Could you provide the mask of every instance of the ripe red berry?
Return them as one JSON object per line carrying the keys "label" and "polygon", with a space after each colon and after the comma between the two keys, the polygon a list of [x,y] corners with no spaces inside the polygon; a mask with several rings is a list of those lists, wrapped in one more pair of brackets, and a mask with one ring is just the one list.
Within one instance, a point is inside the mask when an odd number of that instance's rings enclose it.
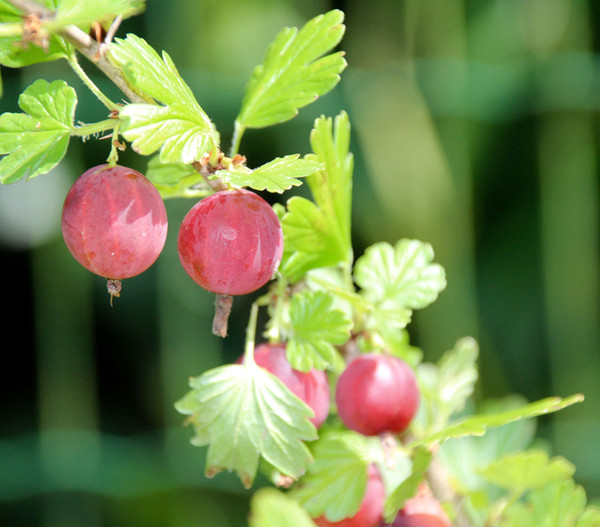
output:
{"label": "ripe red berry", "polygon": [[98,165],[84,172],[71,187],[64,202],[62,214],[62,233],[68,249],[79,263],[92,272],[108,279],[119,280],[140,274],[155,262],[163,248],[167,233],[167,218],[165,206],[156,188],[140,172],[121,166]]}
{"label": "ripe red berry", "polygon": [[314,411],[315,415],[310,421],[318,428],[324,422],[328,415],[330,403],[330,390],[327,376],[324,371],[313,369],[307,373],[293,369],[287,359],[284,344],[270,344],[264,343],[256,347],[254,351],[254,358],[257,365],[269,371],[281,380],[296,396],[302,400]]}
{"label": "ripe red berry", "polygon": [[367,436],[378,435],[384,432],[400,433],[408,427],[418,408],[420,396],[413,370],[404,362],[394,356],[370,353],[359,356],[350,363],[339,377],[336,388],[336,401],[339,417],[348,428]]}
{"label": "ripe red berry", "polygon": [[406,501],[403,508],[398,514],[391,527],[451,527],[450,521],[446,513],[437,499],[432,494],[428,487],[422,486],[416,496]]}
{"label": "ripe red berry", "polygon": [[195,282],[207,290],[223,295],[243,295],[258,289],[271,279],[279,266],[283,250],[283,237],[280,222],[270,205],[258,195],[250,191],[241,189],[220,191],[198,202],[186,215],[179,230],[178,241],[178,249],[181,262],[185,270]]}
{"label": "ripe red berry", "polygon": [[383,482],[379,473],[375,465],[371,464],[368,469],[368,478],[366,490],[362,502],[358,511],[354,516],[335,522],[328,521],[324,516],[314,519],[314,522],[320,527],[375,527],[379,525],[382,519],[385,496],[385,490]]}

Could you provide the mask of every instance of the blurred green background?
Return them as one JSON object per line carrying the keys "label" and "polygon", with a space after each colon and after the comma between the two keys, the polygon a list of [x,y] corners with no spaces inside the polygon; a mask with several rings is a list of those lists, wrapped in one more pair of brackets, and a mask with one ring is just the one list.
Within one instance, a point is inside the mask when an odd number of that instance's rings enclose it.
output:
{"label": "blurred green background", "polygon": [[[384,0],[327,2],[314,0],[149,0],[147,13],[124,23],[117,36],[135,31],[157,49],[166,49],[221,132],[226,149],[247,78],[278,31],[335,7],[346,11],[347,34],[342,42],[349,64],[338,87],[286,125],[246,132],[241,149],[252,167],[284,154],[309,152],[308,135],[315,117],[349,111],[356,164],[354,187],[354,242],[357,256],[371,243],[411,236],[431,243],[447,272],[448,287],[435,304],[416,316],[410,327],[412,341],[423,348],[427,360],[435,360],[461,336],[476,336],[481,346],[479,399],[519,393],[532,400],[552,395],[586,394],[585,403],[539,421],[539,436],[577,465],[576,479],[592,498],[600,498],[600,371],[598,151],[600,135],[600,3],[593,0]],[[107,141],[74,142],[65,161],[50,174],[0,189],[0,254],[4,311],[2,419],[0,430],[0,526],[82,526],[245,526],[249,495],[234,476],[225,474],[208,481],[203,475],[204,451],[189,445],[190,434],[172,404],[187,391],[187,378],[234,358],[240,354],[251,299],[237,298],[227,341],[210,335],[213,297],[196,287],[180,267],[175,248],[177,226],[193,201],[168,201],[170,230],[165,250],[151,270],[125,282],[122,296],[111,309],[103,280],[88,273],[68,254],[59,232],[60,210],[69,185],[88,167],[104,162],[110,149]],[[17,95],[37,77],[65,79],[79,91],[78,120],[103,120],[105,111],[62,62],[15,70],[2,69],[4,91],[0,111],[17,111]],[[122,97],[89,64],[83,66],[115,101]],[[128,150],[120,162],[143,171],[146,161]]]}

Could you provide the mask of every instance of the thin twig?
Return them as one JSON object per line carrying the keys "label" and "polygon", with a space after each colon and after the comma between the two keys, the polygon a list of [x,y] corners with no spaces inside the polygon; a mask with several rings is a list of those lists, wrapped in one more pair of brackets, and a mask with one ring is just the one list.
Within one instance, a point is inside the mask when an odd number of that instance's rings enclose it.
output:
{"label": "thin twig", "polygon": [[[78,51],[96,65],[126,96],[132,102],[146,102],[143,98],[136,93],[128,84],[120,69],[111,64],[107,59],[104,53],[101,53],[100,44],[93,39],[86,33],[74,25],[70,25],[61,29],[58,33],[76,47]],[[7,0],[14,6],[24,13],[24,15],[36,15],[43,19],[49,19],[54,17],[54,12],[33,0]]]}

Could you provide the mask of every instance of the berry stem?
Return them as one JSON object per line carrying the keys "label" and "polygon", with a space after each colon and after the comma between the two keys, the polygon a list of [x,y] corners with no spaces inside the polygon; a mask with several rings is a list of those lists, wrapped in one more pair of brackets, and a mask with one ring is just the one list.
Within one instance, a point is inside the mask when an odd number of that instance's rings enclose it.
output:
{"label": "berry stem", "polygon": [[212,333],[217,336],[224,338],[227,336],[228,322],[232,306],[233,296],[218,294],[215,303],[215,314],[212,327]]}
{"label": "berry stem", "polygon": [[73,128],[71,134],[82,137],[86,137],[91,135],[105,132],[114,129],[118,121],[114,119],[108,119],[99,122],[77,126]]}

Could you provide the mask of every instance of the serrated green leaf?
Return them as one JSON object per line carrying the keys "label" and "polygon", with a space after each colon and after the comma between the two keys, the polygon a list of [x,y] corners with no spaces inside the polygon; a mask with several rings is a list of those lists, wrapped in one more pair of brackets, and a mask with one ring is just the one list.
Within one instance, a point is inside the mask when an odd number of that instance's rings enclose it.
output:
{"label": "serrated green leaf", "polygon": [[160,163],[160,155],[155,155],[149,160],[145,174],[148,180],[150,180],[158,190],[163,199],[178,197],[200,198],[208,195],[214,192],[209,186],[202,175],[195,170],[192,165],[188,165],[181,163]]}
{"label": "serrated green leaf", "polygon": [[414,496],[417,492],[419,485],[423,480],[433,458],[432,453],[426,447],[420,447],[415,450],[411,475],[387,496],[384,505],[384,518],[386,522],[392,523],[398,512],[403,507],[406,500]]}
{"label": "serrated green leaf", "polygon": [[353,260],[350,229],[353,157],[349,152],[350,126],[347,115],[343,111],[335,120],[335,126],[331,120],[323,117],[316,120],[311,136],[311,142],[315,160],[324,166],[324,170],[315,172],[307,178],[315,202],[296,196],[291,198],[287,204],[288,212],[282,220],[285,252],[280,270],[283,276],[293,282],[298,281],[309,270],[344,263],[349,266]]}
{"label": "serrated green leaf", "polygon": [[378,326],[381,322],[403,328],[409,321],[412,310],[421,309],[433,302],[446,285],[444,269],[438,264],[431,263],[434,255],[431,245],[417,240],[402,239],[393,246],[385,242],[376,243],[368,248],[355,264],[355,280],[362,289],[363,295],[373,306],[374,324]]}
{"label": "serrated green leaf", "polygon": [[189,163],[199,160],[204,154],[218,151],[219,136],[213,124],[197,102],[190,88],[181,77],[169,55],[165,51],[161,56],[143,39],[131,34],[125,39],[117,39],[110,45],[109,58],[122,69],[132,88],[151,103],[154,98],[164,105],[144,104],[137,103],[125,106],[119,113],[122,122],[121,133],[128,141],[132,141],[134,150],[143,155],[148,155],[160,150],[160,159],[162,163]]}
{"label": "serrated green leaf", "polygon": [[290,325],[287,334],[287,345],[286,350],[288,359],[293,368],[306,372],[312,368],[323,370],[334,362],[336,351],[333,345],[341,345],[349,339],[352,322],[344,312],[334,307],[334,299],[330,293],[323,291],[303,291],[292,296],[289,313]]}
{"label": "serrated green leaf", "polygon": [[44,25],[51,30],[55,31],[68,25],[82,26],[87,27],[97,21],[102,22],[106,20],[110,21],[119,15],[124,18],[128,18],[143,11],[145,5],[145,0],[103,0],[100,2],[84,2],[80,0],[60,0],[54,17]]}
{"label": "serrated green leaf", "polygon": [[160,162],[165,163],[191,163],[201,158],[204,154],[217,149],[212,130],[203,119],[196,114],[190,112],[188,107],[182,104],[176,103],[166,106],[139,103],[126,105],[119,114],[123,122],[121,133],[125,139],[132,142],[132,148],[137,152],[143,155],[151,155],[160,149]]}
{"label": "serrated green leaf", "polygon": [[207,456],[207,476],[212,476],[223,469],[236,471],[246,487],[250,487],[256,476],[260,455],[282,473],[296,480],[302,474],[311,460],[310,452],[303,441],[316,439],[316,430],[309,420],[313,414],[312,410],[286,388],[284,384],[266,370],[253,364],[243,365],[229,365],[218,367],[190,380],[192,391],[175,404],[180,413],[192,415],[189,420],[194,426],[195,436],[192,441],[197,446],[209,445]]}
{"label": "serrated green leaf", "polygon": [[308,467],[306,475],[302,478],[301,482],[292,492],[293,497],[314,517],[325,515],[328,520],[334,522],[355,515],[359,508],[366,490],[367,480],[367,470],[370,462],[365,438],[352,432],[329,433],[322,437],[314,444],[313,451],[315,462]]}
{"label": "serrated green leaf", "polygon": [[0,161],[0,183],[13,183],[25,177],[28,179],[48,172],[58,164],[66,153],[73,127],[73,121],[77,99],[75,91],[63,81],[54,81],[50,83],[40,78],[27,88],[19,97],[19,105],[25,113],[5,113],[0,116],[0,154],[6,154]]}
{"label": "serrated green leaf", "polygon": [[316,527],[314,523],[307,512],[292,498],[280,491],[270,487],[266,487],[259,490],[253,494],[250,507],[249,527]]}
{"label": "serrated green leaf", "polygon": [[[505,510],[501,527],[575,527],[584,513],[586,498],[583,488],[575,484],[572,479],[566,480],[555,480],[550,482],[542,488],[532,491],[526,503],[518,502],[511,505]],[[584,520],[589,521],[589,514]]]}
{"label": "serrated green leaf", "polygon": [[257,128],[276,124],[293,118],[301,107],[305,106],[330,90],[339,82],[339,75],[346,65],[342,52],[322,57],[340,42],[344,32],[343,13],[337,9],[311,19],[299,32],[296,28],[284,28],[277,36],[269,48],[263,63],[255,69],[247,86],[241,109],[236,121],[242,128]]}
{"label": "serrated green leaf", "polygon": [[486,480],[499,487],[513,491],[517,494],[521,494],[528,490],[540,488],[554,480],[571,478],[575,471],[575,467],[565,459],[560,457],[549,458],[548,454],[541,450],[530,450],[522,452],[514,453],[502,457],[496,460],[483,469],[481,473]]}
{"label": "serrated green leaf", "polygon": [[584,397],[580,394],[576,394],[566,398],[554,397],[548,398],[513,409],[493,414],[488,414],[469,417],[449,426],[438,432],[425,438],[413,442],[411,446],[417,446],[422,444],[441,443],[449,439],[473,435],[478,436],[484,435],[487,429],[504,425],[521,419],[525,419],[542,415],[558,411],[572,405],[583,401]]}
{"label": "serrated green leaf", "polygon": [[275,159],[253,170],[244,166],[236,165],[227,170],[221,170],[216,172],[212,179],[220,179],[231,186],[238,188],[248,187],[260,191],[265,190],[269,192],[280,193],[302,183],[299,178],[307,177],[320,169],[319,163],[315,161],[306,159],[300,159],[298,154]]}

